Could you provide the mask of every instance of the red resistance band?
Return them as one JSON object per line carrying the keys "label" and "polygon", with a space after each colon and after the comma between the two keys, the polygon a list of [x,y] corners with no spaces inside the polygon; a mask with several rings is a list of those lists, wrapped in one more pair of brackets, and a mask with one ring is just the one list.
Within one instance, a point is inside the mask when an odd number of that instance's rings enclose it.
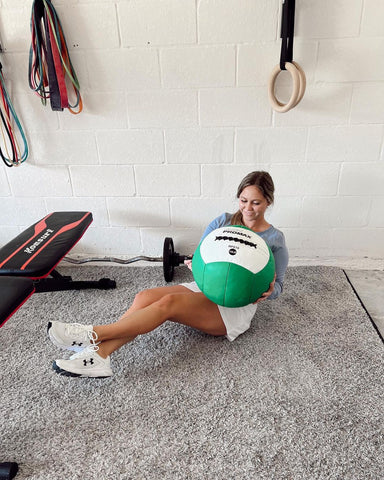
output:
{"label": "red resistance band", "polygon": [[[73,113],[79,113],[82,109],[82,102],[79,90],[77,79],[70,60],[64,34],[57,14],[50,0],[34,0],[32,8],[31,26],[32,40],[30,52],[29,73],[30,83],[30,87],[35,90],[45,103],[46,99],[49,98],[52,110],[61,111],[66,107]],[[66,83],[66,73],[70,77],[77,100],[76,106],[70,105],[68,95]],[[78,112],[72,109],[78,106]]]}

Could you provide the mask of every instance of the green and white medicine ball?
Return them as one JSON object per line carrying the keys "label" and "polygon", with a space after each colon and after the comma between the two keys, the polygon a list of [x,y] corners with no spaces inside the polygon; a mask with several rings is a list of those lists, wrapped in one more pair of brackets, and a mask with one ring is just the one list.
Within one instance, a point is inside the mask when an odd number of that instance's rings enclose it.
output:
{"label": "green and white medicine ball", "polygon": [[193,276],[200,290],[214,303],[227,307],[238,307],[247,305],[256,301],[269,287],[274,278],[275,270],[274,256],[270,248],[260,236],[245,226],[227,226],[216,229],[208,234],[200,243],[193,256],[192,265]]}

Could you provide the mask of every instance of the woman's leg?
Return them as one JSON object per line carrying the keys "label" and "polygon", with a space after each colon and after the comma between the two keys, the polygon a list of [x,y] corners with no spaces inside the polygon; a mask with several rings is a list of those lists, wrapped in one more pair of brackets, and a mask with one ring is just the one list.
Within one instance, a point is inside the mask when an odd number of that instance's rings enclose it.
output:
{"label": "woman's leg", "polygon": [[[154,288],[141,291],[137,294],[131,306],[116,323],[123,321],[127,316],[136,311],[140,310],[157,301],[165,295],[172,293],[185,293],[190,291],[189,289],[181,285],[174,285],[176,286],[160,287]],[[135,339],[137,335],[131,335],[120,338],[105,340],[103,342],[103,350],[112,352]],[[99,351],[102,345],[99,344]],[[99,327],[95,327],[97,331]],[[97,341],[101,341],[99,337]]]}
{"label": "woman's leg", "polygon": [[98,337],[98,349],[86,348],[67,359],[59,359],[53,362],[53,367],[56,372],[67,376],[84,377],[110,377],[113,373],[110,366],[110,354],[138,335],[150,332],[168,320],[190,326],[212,335],[226,335],[226,329],[221,317],[218,307],[201,293],[196,293],[182,286],[165,288],[159,292],[157,289],[144,292],[138,296],[130,309],[115,323],[108,325],[92,326]]}
{"label": "woman's leg", "polygon": [[99,346],[99,354],[105,358],[130,340],[139,335],[150,332],[168,320],[195,328],[206,333],[217,336],[226,335],[226,329],[217,306],[201,293],[195,293],[184,287],[171,291],[159,292],[159,299],[143,307],[130,310],[115,323],[108,325],[95,326],[94,331],[98,334]]}

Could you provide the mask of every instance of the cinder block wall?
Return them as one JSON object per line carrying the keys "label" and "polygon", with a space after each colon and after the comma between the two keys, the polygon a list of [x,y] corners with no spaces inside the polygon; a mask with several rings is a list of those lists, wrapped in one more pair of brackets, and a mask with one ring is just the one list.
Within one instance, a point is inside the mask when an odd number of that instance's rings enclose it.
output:
{"label": "cinder block wall", "polygon": [[[251,170],[264,169],[271,172],[276,184],[276,202],[270,213],[270,222],[284,230],[292,256],[331,256],[384,257],[384,169],[383,154],[384,112],[384,2],[380,0],[296,0],[296,33],[293,57],[306,71],[308,85],[303,101],[290,113],[278,114],[272,111],[267,99],[267,82],[271,69],[279,62],[281,0],[55,0],[81,86],[85,108],[79,116],[51,111],[29,90],[27,78],[31,0],[1,0],[0,35],[5,52],[0,56],[13,100],[28,135],[32,155],[21,168],[0,168],[0,243],[5,243],[26,226],[52,210],[92,210],[95,223],[76,248],[76,253],[97,255],[160,255],[164,236],[173,236],[178,252],[192,252],[206,224],[219,213],[236,209],[235,192],[239,180]],[[283,98],[288,96],[289,78],[284,73],[277,84]]]}

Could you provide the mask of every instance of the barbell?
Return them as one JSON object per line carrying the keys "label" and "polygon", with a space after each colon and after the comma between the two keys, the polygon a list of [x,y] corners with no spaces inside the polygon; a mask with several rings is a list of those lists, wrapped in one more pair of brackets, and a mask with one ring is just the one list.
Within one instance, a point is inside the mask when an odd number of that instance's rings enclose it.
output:
{"label": "barbell", "polygon": [[192,255],[181,255],[174,250],[174,245],[172,237],[166,237],[163,246],[163,256],[161,257],[138,256],[125,260],[113,257],[105,257],[101,258],[97,257],[92,258],[76,259],[65,256],[64,260],[73,264],[80,264],[92,262],[107,262],[123,264],[130,264],[139,261],[162,262],[163,266],[163,274],[166,282],[171,282],[173,279],[175,266],[176,267],[184,263],[185,260],[192,259]]}

